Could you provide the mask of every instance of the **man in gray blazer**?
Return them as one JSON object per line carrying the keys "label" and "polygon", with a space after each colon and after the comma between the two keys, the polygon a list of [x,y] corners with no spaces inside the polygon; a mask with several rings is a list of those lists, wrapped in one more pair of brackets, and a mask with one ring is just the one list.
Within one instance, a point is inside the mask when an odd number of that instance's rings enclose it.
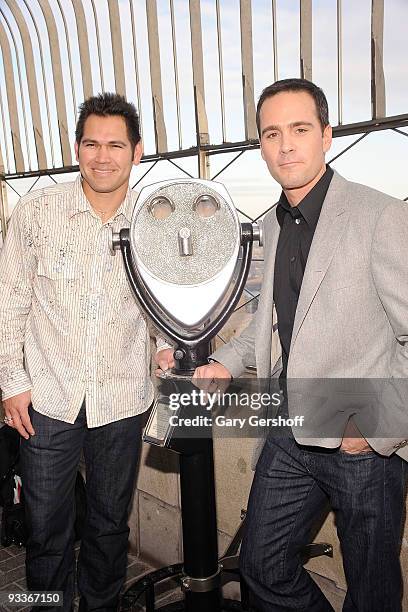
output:
{"label": "man in gray blazer", "polygon": [[[348,587],[343,612],[398,612],[401,608],[402,585],[399,554],[407,473],[408,403],[405,384],[408,377],[408,204],[366,187],[346,180],[327,166],[324,159],[332,140],[326,97],[320,88],[303,79],[290,79],[274,83],[263,91],[258,104],[257,119],[262,155],[270,172],[283,188],[280,200],[264,219],[264,279],[257,313],[247,330],[211,355],[213,362],[196,370],[195,377],[202,386],[242,374],[246,366],[255,362],[259,378],[279,377],[286,397],[281,414],[304,414],[306,430],[300,428],[289,435],[268,436],[258,463],[248,506],[247,523],[241,554],[241,568],[257,610],[282,612],[293,610],[320,612],[333,609],[302,566],[299,552],[312,539],[314,526],[328,500],[335,513]],[[330,393],[321,393],[322,384]]]}

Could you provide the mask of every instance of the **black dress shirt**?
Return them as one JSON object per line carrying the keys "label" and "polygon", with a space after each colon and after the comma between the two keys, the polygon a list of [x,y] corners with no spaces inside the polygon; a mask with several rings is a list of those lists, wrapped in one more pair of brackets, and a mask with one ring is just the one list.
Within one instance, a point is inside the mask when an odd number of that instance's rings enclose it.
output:
{"label": "black dress shirt", "polygon": [[286,377],[288,360],[295,316],[304,273],[309,252],[324,200],[333,175],[333,171],[328,165],[326,171],[312,189],[296,207],[291,207],[283,191],[276,209],[277,220],[281,228],[277,246],[274,275],[274,300],[277,312],[279,334],[282,347],[283,368],[282,377]]}

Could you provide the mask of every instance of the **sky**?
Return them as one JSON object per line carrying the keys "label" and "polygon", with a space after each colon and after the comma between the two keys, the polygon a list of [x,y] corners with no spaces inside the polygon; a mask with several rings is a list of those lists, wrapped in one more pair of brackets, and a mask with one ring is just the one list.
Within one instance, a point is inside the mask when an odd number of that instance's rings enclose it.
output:
{"label": "sky", "polygon": [[[343,0],[343,124],[370,119],[370,34],[371,0]],[[401,198],[407,197],[406,161],[408,157],[408,138],[391,131],[373,133],[334,163],[333,167],[348,178],[365,183]],[[239,0],[220,0],[221,30],[223,58],[226,140],[233,142],[244,140],[242,100],[239,16]],[[405,30],[408,19],[408,2],[404,0],[385,0],[384,65],[387,96],[387,115],[406,114],[408,99],[408,69]],[[216,179],[225,183],[237,206],[252,217],[256,217],[278,198],[280,190],[268,172],[256,149],[244,154]],[[52,62],[45,24],[37,0],[15,0],[25,16],[33,43],[40,93],[43,125],[47,126],[47,102],[50,110],[51,140],[44,129],[45,143],[49,165],[61,166],[62,160],[58,149]],[[332,125],[338,124],[337,93],[336,0],[313,0],[313,80],[323,88],[328,98]],[[189,30],[188,0],[174,0],[177,59],[179,73],[180,115],[183,149],[195,144],[194,110],[192,92],[191,46]],[[206,106],[211,144],[222,143],[215,0],[201,0]],[[72,64],[73,92],[71,88],[68,51],[64,35],[60,38],[64,80],[63,86],[68,108],[68,131],[73,136],[75,125],[75,108],[83,97],[77,36],[71,0],[49,0],[59,32],[68,31]],[[157,0],[165,119],[169,150],[179,149],[169,0]],[[271,0],[252,0],[255,101],[264,86],[274,81]],[[155,149],[151,99],[145,0],[132,0],[139,69],[141,112],[145,153],[153,153]],[[103,89],[100,76],[93,7],[96,11],[101,42],[100,49],[104,90],[114,90],[113,68],[108,15],[107,0],[83,0],[90,42],[95,92]],[[277,0],[278,79],[299,75],[299,0]],[[27,166],[35,167],[35,157],[21,40],[5,0],[0,0],[0,17],[13,48],[9,24],[17,44],[17,55],[13,52],[13,65],[17,75],[17,58],[19,58],[22,87],[18,93],[20,130],[24,134],[23,100],[30,141],[24,149]],[[118,0],[121,18],[126,78],[127,97],[138,105],[129,0]],[[159,162],[139,185],[183,175],[167,162]],[[211,156],[211,177],[233,158],[232,154]],[[328,160],[355,140],[354,136],[335,139]],[[195,158],[186,158],[176,162],[196,176],[197,162]],[[131,181],[136,182],[151,165],[146,163],[135,169]],[[6,96],[2,95],[6,132],[9,124]],[[4,67],[0,56],[0,89],[4,92]],[[11,211],[18,197],[9,189],[9,205]],[[21,181],[17,189],[22,194],[32,181]],[[40,51],[43,56],[45,81],[42,77]],[[0,144],[5,159],[4,137],[0,134]],[[34,17],[41,41],[40,45],[30,10]],[[36,186],[50,184],[45,176]],[[71,180],[69,175],[57,179]],[[64,10],[64,23],[59,6]]]}

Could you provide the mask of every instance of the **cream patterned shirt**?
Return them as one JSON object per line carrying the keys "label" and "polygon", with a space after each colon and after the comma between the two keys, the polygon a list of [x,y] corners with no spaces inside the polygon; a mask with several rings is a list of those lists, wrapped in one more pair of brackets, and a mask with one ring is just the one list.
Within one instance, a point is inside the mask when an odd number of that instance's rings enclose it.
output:
{"label": "cream patterned shirt", "polygon": [[[21,198],[11,218],[8,234],[0,254],[0,384],[3,400],[31,389],[33,409],[47,416],[70,423],[74,422],[85,398],[88,427],[99,426],[141,413],[148,408],[153,398],[153,388],[149,373],[150,361],[150,346],[148,326],[131,292],[120,251],[113,257],[108,250],[108,236],[111,225],[117,231],[129,225],[136,195],[129,189],[125,199],[112,219],[104,224],[92,209],[83,192],[80,177],[75,182],[61,184],[31,193]],[[167,346],[162,339],[157,340],[158,349]]]}

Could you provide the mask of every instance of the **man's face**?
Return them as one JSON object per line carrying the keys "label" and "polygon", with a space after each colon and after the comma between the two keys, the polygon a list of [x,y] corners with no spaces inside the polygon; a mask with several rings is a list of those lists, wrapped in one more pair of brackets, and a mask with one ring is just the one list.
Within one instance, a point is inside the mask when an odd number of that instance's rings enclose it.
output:
{"label": "man's face", "polygon": [[266,99],[260,110],[261,154],[267,165],[270,173],[285,191],[298,190],[306,194],[322,175],[325,169],[325,154],[331,146],[332,135],[330,126],[326,127],[323,132],[317,115],[317,111],[314,100],[308,92],[283,92]]}
{"label": "man's face", "polygon": [[123,117],[113,115],[104,117],[96,115],[91,115],[86,119],[81,144],[75,143],[75,152],[83,180],[84,191],[89,199],[94,194],[113,193],[126,191],[132,166],[138,164],[142,155],[142,148],[141,143],[137,144],[133,154],[131,142],[128,137],[126,123]]}

